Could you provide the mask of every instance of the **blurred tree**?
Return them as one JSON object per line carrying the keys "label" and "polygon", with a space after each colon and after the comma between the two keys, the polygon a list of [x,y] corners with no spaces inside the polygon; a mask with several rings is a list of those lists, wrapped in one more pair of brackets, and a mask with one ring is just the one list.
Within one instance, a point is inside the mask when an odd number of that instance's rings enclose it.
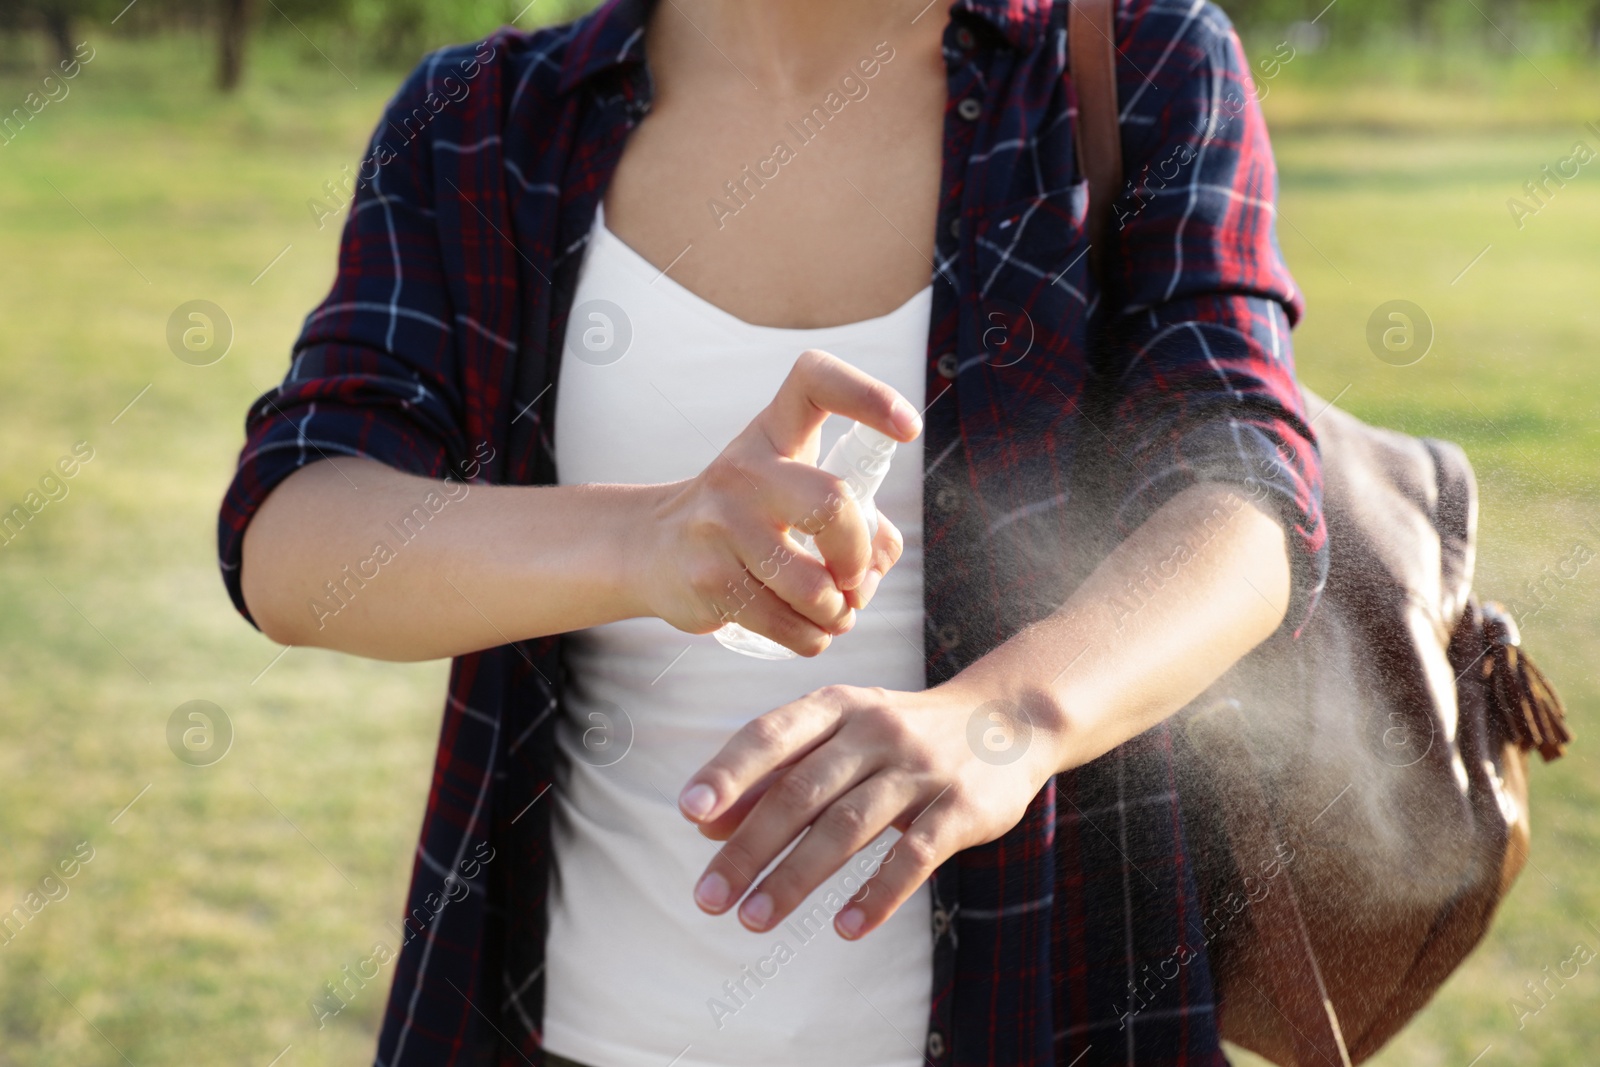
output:
{"label": "blurred tree", "polygon": [[42,14],[47,33],[56,49],[58,58],[64,62],[71,61],[74,45],[72,38],[72,13],[63,3],[49,4]]}
{"label": "blurred tree", "polygon": [[303,9],[307,19],[331,22],[354,39],[361,51],[382,64],[409,65],[427,51],[449,43],[459,43],[480,38],[513,21],[522,28],[568,20],[598,5],[598,0],[498,0],[453,0],[447,4],[434,0],[274,0],[299,21]]}
{"label": "blurred tree", "polygon": [[7,22],[13,25],[32,25],[43,30],[60,60],[65,62],[72,60],[77,42],[74,35],[74,26],[80,20],[100,14],[104,4],[97,0],[10,0],[2,6],[7,7]]}
{"label": "blurred tree", "polygon": [[[445,44],[477,39],[514,20],[521,29],[570,19],[595,6],[600,0],[419,0],[268,0],[141,0],[130,7],[128,0],[0,0],[0,35],[44,35],[54,53],[68,59],[81,36],[107,30],[110,20],[122,14],[115,30],[137,32],[192,31],[202,27],[216,40],[216,83],[223,92],[234,91],[244,78],[252,39],[259,32],[277,33],[292,41],[304,38],[336,58],[344,54],[386,67],[410,66],[424,53]],[[1397,29],[1422,42],[1477,38],[1488,47],[1511,50],[1510,38],[1520,45],[1532,30],[1600,56],[1600,0],[1379,0],[1218,0],[1250,44],[1272,46],[1296,24],[1315,20],[1340,46],[1353,47],[1395,36]]]}
{"label": "blurred tree", "polygon": [[1428,17],[1433,4],[1430,0],[1403,0],[1402,7],[1407,28],[1414,39],[1421,39],[1426,35],[1428,28]]}
{"label": "blurred tree", "polygon": [[234,91],[242,80],[245,52],[255,12],[255,0],[219,0],[219,42],[217,81],[218,87],[225,93]]}

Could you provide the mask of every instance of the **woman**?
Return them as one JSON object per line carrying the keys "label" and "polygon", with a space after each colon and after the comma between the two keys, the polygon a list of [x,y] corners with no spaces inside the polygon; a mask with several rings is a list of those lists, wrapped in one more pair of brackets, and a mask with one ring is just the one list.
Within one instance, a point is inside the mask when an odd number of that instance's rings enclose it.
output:
{"label": "woman", "polygon": [[[579,22],[434,53],[392,101],[361,170],[332,294],[308,319],[285,382],[252,410],[240,469],[222,509],[221,564],[236,604],[273,639],[396,660],[457,657],[378,1063],[657,1065],[1220,1063],[1203,926],[1173,788],[1169,717],[1278,627],[1299,628],[1326,570],[1316,453],[1294,381],[1287,333],[1301,308],[1272,236],[1274,168],[1236,37],[1214,5],[1122,2],[1116,23],[1128,188],[1101,290],[1088,269],[1063,5],[1037,0],[922,2],[615,0]],[[849,419],[901,442],[881,493],[878,534],[815,458]],[[732,620],[801,654],[787,663],[737,657],[707,635]],[[1114,547],[1094,551],[1079,534],[1114,519]],[[797,533],[815,533],[820,562],[798,549]]]}

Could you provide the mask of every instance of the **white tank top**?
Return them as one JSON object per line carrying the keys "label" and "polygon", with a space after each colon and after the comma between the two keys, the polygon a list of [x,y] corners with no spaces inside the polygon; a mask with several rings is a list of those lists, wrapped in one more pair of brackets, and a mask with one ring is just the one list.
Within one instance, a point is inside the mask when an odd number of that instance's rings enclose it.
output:
{"label": "white tank top", "polygon": [[[569,768],[552,792],[555,869],[550,899],[544,1041],[550,1051],[594,1067],[914,1067],[921,1063],[933,979],[929,888],[925,885],[884,925],[856,943],[835,934],[832,919],[897,834],[892,829],[824,884],[786,921],[763,935],[746,930],[732,912],[710,917],[693,903],[694,884],[718,848],[680,815],[675,800],[687,780],[744,723],[814,689],[837,683],[915,691],[923,689],[921,442],[899,448],[876,503],[904,534],[905,551],[853,628],[817,658],[774,662],[748,658],[654,618],[630,619],[572,633],[566,638],[567,712],[556,733]],[[555,444],[560,484],[672,482],[699,474],[769,401],[803,349],[823,348],[893,386],[922,408],[931,286],[885,317],[817,330],[750,325],[684,289],[606,230],[602,214],[592,230],[568,325],[556,401]],[[848,423],[833,415],[822,431],[823,454]]]}

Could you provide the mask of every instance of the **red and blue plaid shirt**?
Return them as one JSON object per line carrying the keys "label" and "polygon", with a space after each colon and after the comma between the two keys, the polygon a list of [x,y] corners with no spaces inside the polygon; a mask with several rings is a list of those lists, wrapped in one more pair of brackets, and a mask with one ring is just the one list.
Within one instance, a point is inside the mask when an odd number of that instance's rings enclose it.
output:
{"label": "red and blue plaid shirt", "polygon": [[[1304,623],[1321,588],[1327,560],[1317,453],[1294,380],[1289,331],[1302,306],[1274,239],[1275,167],[1240,45],[1223,13],[1205,0],[1120,0],[1116,22],[1126,186],[1101,287],[1084,256],[1087,189],[1074,160],[1075,91],[1066,67],[1066,3],[1046,0],[953,0],[943,44],[948,90],[927,369],[924,541],[927,684],[940,682],[1061,601],[1069,557],[1085,565],[1072,525],[1093,505],[1124,535],[1179,490],[1202,479],[1232,482],[1275,507],[1289,532],[1294,580],[1289,627]],[[591,222],[629,132],[649,111],[652,90],[642,45],[650,0],[614,0],[578,22],[442,50],[425,59],[392,100],[361,169],[331,294],[307,319],[285,380],[251,409],[238,472],[220,511],[221,570],[240,611],[240,541],[256,508],[288,474],[323,457],[364,456],[435,479],[465,470],[499,484],[554,484],[551,418],[568,311]],[[1177,799],[1172,732],[1164,725],[1051,782],[1009,834],[950,859],[934,876],[932,1007],[922,1050],[932,1067],[1222,1064],[1202,910]],[[455,661],[397,967],[375,1062],[382,1066],[540,1063],[551,803],[561,691],[560,635],[463,655]]]}

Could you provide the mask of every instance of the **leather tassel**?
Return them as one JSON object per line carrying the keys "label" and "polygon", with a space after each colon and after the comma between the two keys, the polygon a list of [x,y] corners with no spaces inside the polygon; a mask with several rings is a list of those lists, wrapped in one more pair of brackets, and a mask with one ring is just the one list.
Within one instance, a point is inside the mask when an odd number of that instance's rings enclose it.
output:
{"label": "leather tassel", "polygon": [[1537,749],[1544,760],[1549,762],[1565,754],[1565,746],[1573,740],[1563,703],[1543,673],[1518,645],[1514,624],[1493,605],[1485,605],[1484,637],[1490,647],[1480,668],[1490,696],[1511,740],[1525,751]]}

